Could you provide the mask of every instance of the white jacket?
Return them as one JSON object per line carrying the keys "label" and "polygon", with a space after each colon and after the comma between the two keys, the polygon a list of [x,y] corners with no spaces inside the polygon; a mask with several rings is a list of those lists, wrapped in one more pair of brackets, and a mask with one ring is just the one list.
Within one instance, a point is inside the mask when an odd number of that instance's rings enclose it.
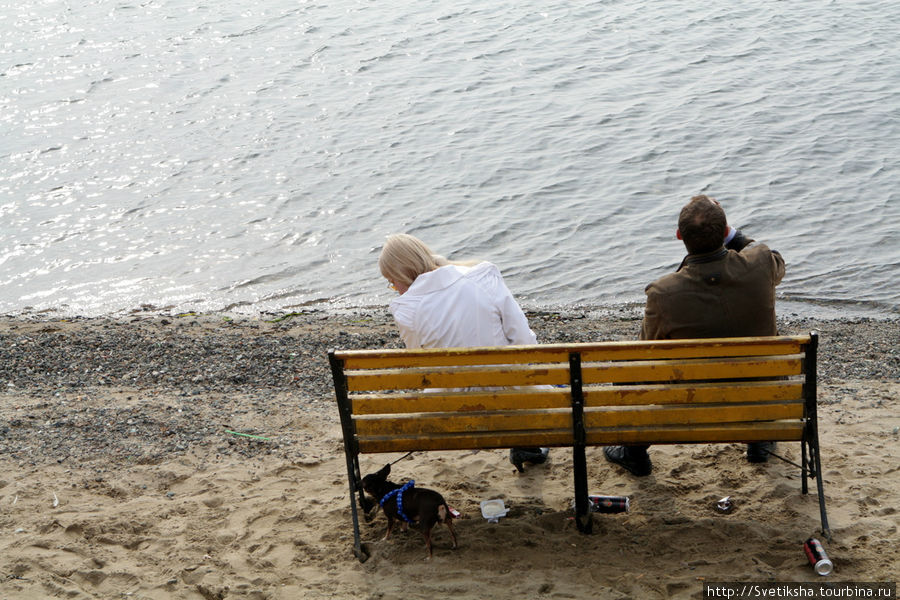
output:
{"label": "white jacket", "polygon": [[398,326],[401,337],[408,348],[432,348],[517,345],[536,343],[536,336],[531,330],[524,314],[504,282],[498,268],[493,263],[483,262],[473,267],[448,265],[418,276],[406,292],[391,302],[390,309]]}

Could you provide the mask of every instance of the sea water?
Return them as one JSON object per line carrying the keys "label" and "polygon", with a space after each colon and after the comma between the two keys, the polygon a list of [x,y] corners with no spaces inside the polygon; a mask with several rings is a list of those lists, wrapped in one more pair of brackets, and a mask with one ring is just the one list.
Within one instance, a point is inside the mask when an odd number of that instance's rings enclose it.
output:
{"label": "sea water", "polygon": [[382,307],[392,295],[376,266],[380,244],[389,232],[410,232],[451,258],[481,258],[497,263],[516,297],[529,308],[641,306],[645,284],[678,266],[685,249],[674,237],[678,210],[694,193],[718,197],[733,225],[784,254],[788,272],[778,290],[780,312],[897,316],[900,307],[900,43],[900,3],[889,1],[792,2],[757,0],[742,3],[654,2],[650,0],[475,2],[324,0],[203,1],[171,0],[0,0],[0,313],[115,314],[148,308],[182,311],[291,311],[312,307]]}

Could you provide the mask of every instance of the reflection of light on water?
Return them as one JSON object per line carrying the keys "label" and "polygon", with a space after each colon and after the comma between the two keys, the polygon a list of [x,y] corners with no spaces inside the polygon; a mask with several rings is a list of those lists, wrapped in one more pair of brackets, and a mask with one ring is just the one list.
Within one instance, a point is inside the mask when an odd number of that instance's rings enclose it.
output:
{"label": "reflection of light on water", "polygon": [[48,288],[48,289],[35,292],[31,294],[25,295],[21,297],[21,300],[25,302],[30,302],[34,300],[48,297],[56,294],[63,288]]}

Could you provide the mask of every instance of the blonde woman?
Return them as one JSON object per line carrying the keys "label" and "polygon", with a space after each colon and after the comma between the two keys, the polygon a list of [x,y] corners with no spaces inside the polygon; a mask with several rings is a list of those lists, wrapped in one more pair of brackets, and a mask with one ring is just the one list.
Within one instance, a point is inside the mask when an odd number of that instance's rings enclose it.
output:
{"label": "blonde woman", "polygon": [[[406,348],[434,348],[536,344],[536,336],[530,328],[525,315],[507,287],[497,267],[490,262],[468,261],[450,261],[432,251],[424,242],[408,234],[389,235],[379,258],[379,267],[382,274],[399,294],[389,305]],[[510,459],[521,472],[523,462],[543,463],[549,451],[539,448],[518,448],[511,450]]]}

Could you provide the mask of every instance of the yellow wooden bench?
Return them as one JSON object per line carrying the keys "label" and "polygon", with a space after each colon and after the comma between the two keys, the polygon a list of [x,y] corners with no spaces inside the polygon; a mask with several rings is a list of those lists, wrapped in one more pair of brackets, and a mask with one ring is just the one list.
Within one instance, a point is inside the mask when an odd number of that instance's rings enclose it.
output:
{"label": "yellow wooden bench", "polygon": [[354,551],[361,561],[366,558],[360,542],[356,495],[365,508],[358,455],[370,453],[508,448],[519,446],[573,447],[575,523],[581,532],[591,532],[585,448],[594,445],[799,441],[802,448],[802,493],[807,494],[807,478],[816,478],[823,534],[830,537],[825,508],[816,418],[816,365],[817,333],[795,336],[558,344],[480,348],[350,350],[329,352],[345,446],[354,532]]}

